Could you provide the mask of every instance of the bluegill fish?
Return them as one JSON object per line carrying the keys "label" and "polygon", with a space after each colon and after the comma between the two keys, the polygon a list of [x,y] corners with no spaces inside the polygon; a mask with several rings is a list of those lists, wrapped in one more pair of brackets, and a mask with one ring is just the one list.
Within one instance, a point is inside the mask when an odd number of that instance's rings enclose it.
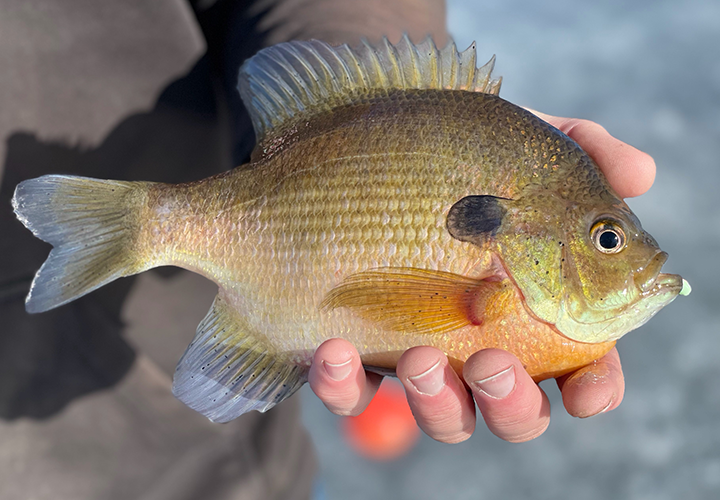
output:
{"label": "bluegill fish", "polygon": [[474,351],[495,346],[515,353],[535,380],[562,375],[604,355],[621,336],[642,324],[683,290],[682,278],[659,272],[667,257],[608,183],[595,163],[574,141],[533,114],[498,97],[500,81],[491,77],[494,60],[477,69],[474,45],[460,54],[452,43],[440,52],[430,39],[416,46],[405,37],[396,47],[390,44],[333,47],[318,41],[285,43],[263,50],[241,67],[238,88],[253,120],[258,142],[249,164],[210,178],[182,185],[112,181],[55,175],[25,181],[18,186],[12,203],[18,217],[34,234],[55,247],[35,278],[26,302],[28,312],[41,312],[69,302],[117,278],[170,264],[200,273],[218,284],[219,294],[178,365],[172,390],[179,399],[214,421],[225,422],[253,409],[265,411],[292,394],[305,382],[314,350],[326,339],[340,336],[354,343],[368,368],[392,370],[403,350],[419,344],[442,348],[457,371]]}

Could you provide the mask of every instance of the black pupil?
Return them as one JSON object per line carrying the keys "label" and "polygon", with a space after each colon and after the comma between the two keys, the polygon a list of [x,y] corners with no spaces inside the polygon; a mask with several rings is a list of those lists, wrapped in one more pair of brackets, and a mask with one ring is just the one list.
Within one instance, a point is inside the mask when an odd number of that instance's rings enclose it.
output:
{"label": "black pupil", "polygon": [[602,232],[599,238],[599,242],[602,247],[609,250],[614,249],[618,246],[619,242],[619,236],[614,232],[609,230],[605,230],[607,231]]}

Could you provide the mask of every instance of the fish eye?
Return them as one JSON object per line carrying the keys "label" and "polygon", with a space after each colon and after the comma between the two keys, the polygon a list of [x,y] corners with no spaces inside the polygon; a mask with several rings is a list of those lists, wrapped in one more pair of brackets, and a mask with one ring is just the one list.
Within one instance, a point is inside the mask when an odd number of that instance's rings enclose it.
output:
{"label": "fish eye", "polygon": [[625,234],[621,227],[614,221],[603,220],[595,223],[591,230],[591,238],[596,248],[600,251],[607,254],[619,253],[625,246],[626,240]]}

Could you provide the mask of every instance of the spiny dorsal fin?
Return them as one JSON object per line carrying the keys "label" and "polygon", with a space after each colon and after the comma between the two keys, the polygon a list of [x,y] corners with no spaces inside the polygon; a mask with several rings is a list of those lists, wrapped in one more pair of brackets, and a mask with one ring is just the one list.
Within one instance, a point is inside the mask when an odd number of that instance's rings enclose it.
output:
{"label": "spiny dorsal fin", "polygon": [[450,42],[444,49],[438,50],[430,36],[417,46],[405,35],[397,45],[391,45],[386,37],[375,47],[364,40],[355,50],[345,45],[334,47],[322,41],[296,41],[283,43],[264,49],[246,62],[240,70],[238,88],[242,99],[250,113],[258,142],[273,128],[295,117],[309,115],[349,103],[352,97],[372,89],[435,89],[462,90],[498,94],[502,78],[493,79],[491,74],[495,61],[494,55],[482,68],[476,68],[476,54],[475,43],[459,54],[454,43]]}

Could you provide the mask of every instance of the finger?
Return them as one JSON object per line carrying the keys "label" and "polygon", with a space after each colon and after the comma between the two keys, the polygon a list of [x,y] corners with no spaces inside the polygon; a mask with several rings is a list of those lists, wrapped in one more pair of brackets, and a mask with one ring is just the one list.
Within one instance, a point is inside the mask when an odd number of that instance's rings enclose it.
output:
{"label": "finger", "polygon": [[408,402],[419,427],[432,438],[445,443],[455,443],[463,441],[471,436],[475,428],[475,409],[473,401],[464,385],[448,362],[448,358],[439,350],[432,347],[423,346],[412,348],[405,352],[398,361],[397,374],[406,391]]}
{"label": "finger", "polygon": [[608,354],[596,362],[568,375],[562,377],[556,380],[561,391],[564,405],[569,414],[577,417],[584,418],[609,411],[617,407],[623,399],[625,384],[618,352],[614,347]]}
{"label": "finger", "polygon": [[597,163],[616,192],[623,198],[641,195],[649,189],[653,183],[656,171],[655,162],[651,156],[613,137],[601,125],[588,120],[556,117],[531,110],[535,114],[560,130],[578,143]]}
{"label": "finger", "polygon": [[332,339],[323,343],[315,352],[309,374],[308,381],[313,391],[323,402],[330,411],[338,415],[355,416],[362,413],[376,393],[382,379],[379,375],[365,372],[358,353],[352,344],[342,339]]}
{"label": "finger", "polygon": [[485,349],[472,355],[464,365],[463,377],[471,388],[476,402],[490,431],[499,437],[510,442],[523,442],[536,438],[548,428],[550,417],[550,404],[546,395],[531,378],[517,358],[508,352],[498,349]]}

